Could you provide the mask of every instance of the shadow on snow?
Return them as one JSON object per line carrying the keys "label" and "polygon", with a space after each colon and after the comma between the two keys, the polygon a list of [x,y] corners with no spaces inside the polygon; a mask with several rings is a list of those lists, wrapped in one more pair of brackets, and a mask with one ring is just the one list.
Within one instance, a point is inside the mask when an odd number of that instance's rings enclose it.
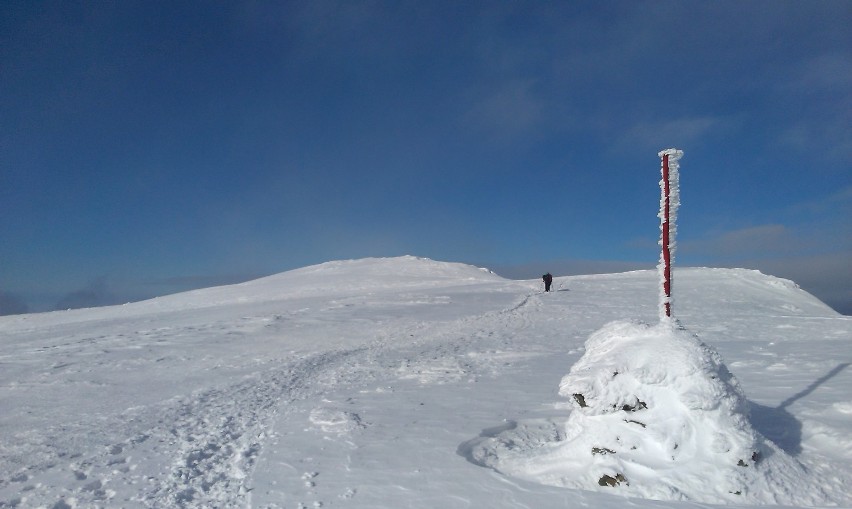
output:
{"label": "shadow on snow", "polygon": [[793,456],[798,456],[802,451],[801,441],[802,437],[802,423],[787,411],[787,407],[798,400],[807,396],[820,386],[838,374],[850,365],[850,363],[842,363],[837,366],[803,390],[782,402],[778,407],[773,408],[750,401],[752,426],[765,437],[770,440],[787,453]]}

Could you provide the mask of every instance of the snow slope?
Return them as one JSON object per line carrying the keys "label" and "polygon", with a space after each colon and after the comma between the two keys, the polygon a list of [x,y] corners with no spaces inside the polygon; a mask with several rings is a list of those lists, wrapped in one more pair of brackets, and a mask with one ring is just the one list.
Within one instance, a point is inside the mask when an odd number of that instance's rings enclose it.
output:
{"label": "snow slope", "polygon": [[[0,507],[230,507],[285,508],[624,507],[626,503],[639,508],[710,507],[698,494],[698,482],[681,484],[681,496],[625,490],[625,486],[579,489],[554,484],[500,451],[561,443],[577,403],[559,393],[560,383],[585,352],[587,339],[613,320],[657,323],[657,273],[653,271],[555,278],[553,293],[542,294],[539,281],[508,281],[480,268],[410,257],[331,262],[236,285],[189,292],[122,306],[0,318]],[[736,379],[751,412],[750,425],[800,471],[796,483],[786,486],[795,496],[754,497],[726,502],[744,507],[770,499],[794,506],[819,505],[852,507],[852,349],[852,322],[789,282],[745,269],[675,268],[673,313],[688,332],[714,348]],[[642,475],[660,481],[670,474],[661,466]],[[498,461],[489,464],[478,454],[489,451]]]}

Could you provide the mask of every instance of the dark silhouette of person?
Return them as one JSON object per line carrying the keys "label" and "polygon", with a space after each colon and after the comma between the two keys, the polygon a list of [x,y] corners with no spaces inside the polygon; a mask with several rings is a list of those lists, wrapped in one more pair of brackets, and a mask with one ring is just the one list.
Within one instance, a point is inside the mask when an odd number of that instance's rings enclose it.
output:
{"label": "dark silhouette of person", "polygon": [[552,281],[552,276],[550,273],[546,273],[546,274],[542,276],[545,286],[545,292],[549,292],[551,287]]}

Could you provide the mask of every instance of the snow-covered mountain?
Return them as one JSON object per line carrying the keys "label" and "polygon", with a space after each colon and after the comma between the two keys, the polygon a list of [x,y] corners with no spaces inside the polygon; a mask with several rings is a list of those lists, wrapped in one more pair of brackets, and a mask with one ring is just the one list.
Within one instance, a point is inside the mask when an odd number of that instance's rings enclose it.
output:
{"label": "snow-covered mountain", "polygon": [[[731,375],[730,401],[750,412],[742,428],[765,457],[752,466],[741,490],[706,489],[732,472],[706,451],[722,443],[678,435],[676,462],[669,464],[662,449],[639,454],[667,437],[634,439],[632,454],[601,446],[594,460],[616,461],[634,482],[577,484],[563,452],[579,428],[588,444],[614,440],[613,423],[626,421],[640,429],[642,407],[623,420],[608,414],[609,429],[578,421],[582,411],[597,419],[569,393],[589,380],[586,369],[613,359],[600,353],[619,334],[653,331],[658,318],[657,271],[554,278],[554,292],[543,294],[540,281],[510,281],[481,268],[411,257],[330,262],[241,284],[194,291],[121,306],[0,318],[0,507],[101,507],[408,508],[625,507],[660,508],[777,503],[792,506],[852,506],[852,322],[788,281],[742,269],[675,268],[673,310],[688,340],[717,352],[711,372]],[[673,362],[651,333],[647,343],[632,342],[646,384]],[[656,422],[676,417],[657,408]],[[722,421],[704,418],[701,430]]]}

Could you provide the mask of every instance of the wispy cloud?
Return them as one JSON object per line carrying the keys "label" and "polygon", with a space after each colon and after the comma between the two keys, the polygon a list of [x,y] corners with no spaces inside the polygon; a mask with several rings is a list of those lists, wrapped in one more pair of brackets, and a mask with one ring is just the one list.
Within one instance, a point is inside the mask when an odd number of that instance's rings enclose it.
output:
{"label": "wispy cloud", "polygon": [[852,230],[852,224],[849,224],[849,219],[852,218],[852,184],[824,197],[795,204],[790,207],[790,212],[795,215],[805,214],[810,215],[824,215],[829,214],[838,216],[837,218],[845,222]]}
{"label": "wispy cloud", "polygon": [[780,145],[793,148],[800,151],[817,153],[834,163],[852,164],[852,136],[849,129],[852,124],[852,55],[836,53],[830,53],[816,56],[802,62],[792,68],[789,78],[776,83],[775,92],[784,104],[800,105],[795,120],[789,123],[779,134],[778,141]]}
{"label": "wispy cloud", "polygon": [[542,100],[534,93],[534,80],[516,79],[500,83],[497,87],[479,95],[473,105],[466,113],[463,118],[463,124],[469,128],[488,135],[498,139],[502,139],[529,132],[537,128],[543,117],[544,104]]}
{"label": "wispy cloud", "polygon": [[796,67],[790,80],[779,84],[783,88],[796,91],[806,91],[835,92],[848,96],[852,87],[852,56],[840,53],[828,53],[815,56],[804,61]]}
{"label": "wispy cloud", "polygon": [[821,197],[807,199],[775,210],[776,222],[730,229],[710,230],[679,242],[679,251],[686,255],[696,258],[735,260],[757,257],[776,258],[782,256],[808,256],[852,250],[852,186],[847,186]]}
{"label": "wispy cloud", "polygon": [[786,226],[779,224],[769,224],[727,231],[712,233],[700,239],[683,241],[678,243],[678,250],[685,254],[699,254],[703,257],[710,258],[725,258],[755,256],[788,252],[792,252],[797,249],[794,236]]}
{"label": "wispy cloud", "polygon": [[790,125],[781,133],[778,139],[778,143],[785,146],[791,147],[803,152],[817,152],[831,160],[839,163],[852,162],[852,139],[849,135],[849,125],[852,125],[852,119],[846,119],[844,123],[838,120],[833,121],[825,119],[821,120],[815,118],[810,120],[801,120]]}
{"label": "wispy cloud", "polygon": [[736,117],[709,115],[699,115],[690,117],[684,117],[661,121],[655,120],[638,121],[626,129],[620,140],[616,144],[616,148],[622,149],[638,147],[644,150],[657,150],[671,146],[690,146],[702,138],[737,128],[740,122]]}

